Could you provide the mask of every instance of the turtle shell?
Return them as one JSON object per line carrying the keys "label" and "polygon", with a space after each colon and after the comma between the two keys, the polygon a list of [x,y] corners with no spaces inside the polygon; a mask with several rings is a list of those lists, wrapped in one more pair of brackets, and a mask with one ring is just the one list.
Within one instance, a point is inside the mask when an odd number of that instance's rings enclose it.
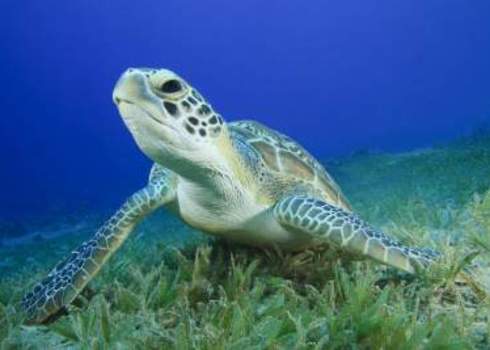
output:
{"label": "turtle shell", "polygon": [[347,210],[351,211],[351,206],[338,185],[326,170],[321,163],[317,161],[314,157],[299,144],[289,137],[254,121],[236,121],[228,124],[228,128],[234,133],[238,133],[242,142],[245,142],[259,154],[263,162],[271,173],[275,173],[282,178],[286,176],[294,178],[298,182],[310,184],[322,194],[323,199],[330,203]]}

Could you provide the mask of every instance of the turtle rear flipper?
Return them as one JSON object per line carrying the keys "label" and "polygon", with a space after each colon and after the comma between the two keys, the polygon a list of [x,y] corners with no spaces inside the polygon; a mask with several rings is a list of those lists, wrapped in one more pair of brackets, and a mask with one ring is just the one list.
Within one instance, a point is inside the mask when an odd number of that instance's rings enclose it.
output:
{"label": "turtle rear flipper", "polygon": [[111,218],[99,229],[91,239],[83,243],[72,252],[70,256],[55,267],[48,276],[35,286],[32,291],[26,294],[22,300],[21,305],[27,317],[26,324],[33,324],[43,323],[51,319],[72,302],[88,283],[98,272],[103,265],[122,244],[140,220],[159,207],[171,201],[175,195],[173,184],[167,179],[151,179],[148,186],[133,194]]}

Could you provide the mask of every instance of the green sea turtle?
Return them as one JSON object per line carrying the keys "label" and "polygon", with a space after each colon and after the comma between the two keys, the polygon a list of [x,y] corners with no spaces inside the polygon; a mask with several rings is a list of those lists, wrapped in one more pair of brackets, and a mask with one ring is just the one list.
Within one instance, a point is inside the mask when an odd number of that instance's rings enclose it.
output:
{"label": "green sea turtle", "polygon": [[28,323],[42,323],[74,300],[81,291],[125,240],[139,221],[159,207],[164,207],[177,214],[186,223],[206,233],[249,245],[261,247],[277,247],[284,250],[297,251],[316,245],[328,243],[346,251],[368,257],[410,273],[427,264],[438,256],[433,250],[407,247],[368,225],[352,212],[352,208],[337,184],[317,160],[292,139],[257,122],[243,121],[227,123],[193,87],[178,75],[167,69],[127,69],[114,87],[113,98],[124,121],[140,149],[154,162],[147,186],[131,195],[116,213],[87,241],[56,267],[23,298],[22,305],[28,316]]}

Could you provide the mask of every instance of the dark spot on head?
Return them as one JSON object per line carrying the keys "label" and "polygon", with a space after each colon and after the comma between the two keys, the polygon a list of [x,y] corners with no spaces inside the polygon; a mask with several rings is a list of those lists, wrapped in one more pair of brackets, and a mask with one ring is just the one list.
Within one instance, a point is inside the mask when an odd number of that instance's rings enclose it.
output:
{"label": "dark spot on head", "polygon": [[194,98],[190,97],[189,96],[188,101],[193,105],[197,105],[197,102]]}
{"label": "dark spot on head", "polygon": [[181,84],[178,80],[174,79],[172,79],[167,81],[161,85],[160,90],[165,93],[174,93],[179,91],[182,89],[182,85]]}
{"label": "dark spot on head", "polygon": [[213,117],[209,119],[209,123],[212,124],[216,124],[218,121],[217,117],[214,115],[213,116]]}
{"label": "dark spot on head", "polygon": [[207,136],[206,135],[206,130],[204,129],[199,129],[199,134],[203,137]]}
{"label": "dark spot on head", "polygon": [[218,122],[221,126],[223,124],[223,120],[219,115],[218,117]]}
{"label": "dark spot on head", "polygon": [[204,121],[200,123],[202,124],[202,126],[206,127],[207,125],[208,124]]}
{"label": "dark spot on head", "polygon": [[197,100],[202,102],[203,100],[203,99],[199,93],[195,90],[192,90],[192,94]]}
{"label": "dark spot on head", "polygon": [[197,118],[193,117],[191,117],[188,119],[190,123],[194,125],[198,125],[199,122]]}
{"label": "dark spot on head", "polygon": [[203,106],[202,104],[198,110],[199,113],[203,115],[207,115],[211,113],[211,109],[207,105],[203,104]]}
{"label": "dark spot on head", "polygon": [[173,103],[166,101],[164,101],[164,106],[168,113],[173,116],[177,116],[178,112],[178,110],[177,106]]}
{"label": "dark spot on head", "polygon": [[195,133],[195,129],[189,125],[187,123],[185,126],[187,131],[191,134],[194,134]]}
{"label": "dark spot on head", "polygon": [[182,104],[182,105],[186,110],[190,110],[191,106],[190,105],[187,101],[183,101]]}

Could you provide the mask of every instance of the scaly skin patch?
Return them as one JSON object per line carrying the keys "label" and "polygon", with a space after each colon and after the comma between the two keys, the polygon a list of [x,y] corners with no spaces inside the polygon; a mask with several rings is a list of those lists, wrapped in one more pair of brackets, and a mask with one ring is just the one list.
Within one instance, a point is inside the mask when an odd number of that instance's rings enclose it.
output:
{"label": "scaly skin patch", "polygon": [[319,239],[357,254],[366,256],[388,265],[413,273],[420,267],[424,267],[438,257],[438,253],[428,248],[422,249],[406,247],[399,242],[381,232],[374,229],[364,222],[358,216],[319,200],[305,196],[292,196],[284,199],[275,206],[274,213],[280,223],[294,229],[309,233]]}
{"label": "scaly skin patch", "polygon": [[174,185],[170,178],[166,177],[169,173],[156,165],[151,173],[149,185],[143,189],[133,194],[111,218],[98,230],[92,238],[84,243],[72,252],[71,256],[56,266],[45,279],[36,285],[30,293],[26,294],[22,301],[22,306],[26,314],[28,324],[42,323],[64,307],[69,305],[126,239],[138,222],[152,211],[171,200],[174,196],[173,189]]}

